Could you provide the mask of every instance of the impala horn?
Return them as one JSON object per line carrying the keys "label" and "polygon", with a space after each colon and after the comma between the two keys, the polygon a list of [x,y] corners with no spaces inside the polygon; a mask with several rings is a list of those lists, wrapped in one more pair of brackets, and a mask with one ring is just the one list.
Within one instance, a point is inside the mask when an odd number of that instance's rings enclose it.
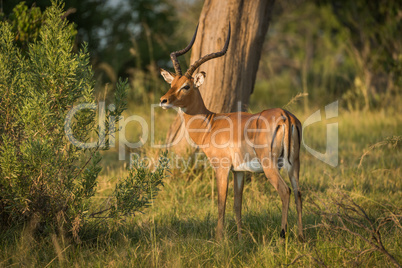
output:
{"label": "impala horn", "polygon": [[196,38],[197,33],[198,29],[198,24],[195,31],[195,32],[191,41],[188,45],[188,46],[181,50],[174,52],[171,53],[170,56],[171,59],[176,73],[178,75],[182,75],[182,73],[179,62],[177,59],[177,57],[182,55],[186,53],[190,50],[193,45]]}
{"label": "impala horn", "polygon": [[[199,67],[204,63],[209,60],[223,56],[227,51],[230,39],[231,28],[229,22],[229,28],[227,38],[225,44],[223,48],[220,52],[212,53],[204,56],[198,60],[193,64],[190,67],[185,74],[186,77],[191,78],[191,77],[195,70]],[[195,37],[194,37],[192,41],[193,42]]]}

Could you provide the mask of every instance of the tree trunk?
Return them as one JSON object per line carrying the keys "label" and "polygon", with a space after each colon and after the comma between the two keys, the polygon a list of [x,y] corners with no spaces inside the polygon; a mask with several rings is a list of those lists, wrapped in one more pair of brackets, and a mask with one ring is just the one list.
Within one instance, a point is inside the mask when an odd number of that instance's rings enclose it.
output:
{"label": "tree trunk", "polygon": [[[222,50],[227,35],[229,24],[231,24],[231,37],[229,47],[225,56],[211,60],[202,65],[195,73],[202,71],[206,72],[206,78],[204,84],[199,88],[206,106],[210,111],[218,113],[225,112],[232,112],[247,109],[250,95],[253,91],[263,43],[270,21],[274,0],[255,0],[251,1],[239,0],[224,1],[220,0],[206,0],[200,16],[197,38],[192,48],[191,64],[204,55]],[[183,129],[179,115],[170,128],[167,138],[168,145],[175,140]],[[184,152],[187,143],[185,138],[174,147],[175,152]]]}

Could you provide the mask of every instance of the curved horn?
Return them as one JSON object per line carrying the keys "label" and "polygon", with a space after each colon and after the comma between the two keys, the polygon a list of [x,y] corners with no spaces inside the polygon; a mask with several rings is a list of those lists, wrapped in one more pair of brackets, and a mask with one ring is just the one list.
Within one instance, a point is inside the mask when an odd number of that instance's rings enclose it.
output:
{"label": "curved horn", "polygon": [[229,24],[229,28],[227,38],[225,44],[223,48],[220,52],[212,53],[204,56],[198,60],[192,65],[190,67],[185,74],[186,77],[191,78],[191,77],[195,70],[199,67],[204,63],[209,60],[219,57],[223,56],[227,51],[230,39],[231,30],[230,23]]}
{"label": "curved horn", "polygon": [[175,52],[172,52],[170,55],[175,71],[177,75],[182,75],[182,74],[179,62],[178,63],[177,57],[182,55],[186,53],[190,50],[194,43],[197,34],[198,28],[198,24],[195,31],[195,32],[191,41],[186,48],[183,49]]}

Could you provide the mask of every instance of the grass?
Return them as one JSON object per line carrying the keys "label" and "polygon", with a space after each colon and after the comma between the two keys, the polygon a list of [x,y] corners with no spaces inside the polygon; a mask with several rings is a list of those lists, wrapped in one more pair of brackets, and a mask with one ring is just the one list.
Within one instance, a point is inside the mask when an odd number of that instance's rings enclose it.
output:
{"label": "grass", "polygon": [[[402,133],[402,113],[390,113],[385,110],[374,112],[348,112],[340,110],[338,118],[312,125],[305,129],[304,140],[311,147],[322,151],[326,142],[326,123],[339,122],[339,166],[332,167],[316,159],[303,148],[301,156],[301,177],[300,182],[303,195],[303,218],[306,240],[304,244],[297,241],[296,213],[293,196],[290,206],[288,236],[285,240],[279,238],[281,211],[280,197],[262,175],[249,175],[245,184],[243,208],[244,241],[237,240],[233,208],[233,178],[229,186],[226,217],[226,235],[221,243],[214,239],[217,217],[217,196],[212,168],[194,168],[185,172],[173,170],[155,201],[144,213],[119,221],[110,221],[108,225],[87,225],[81,235],[82,244],[75,244],[61,232],[49,237],[34,239],[29,225],[0,235],[0,266],[55,266],[136,267],[140,266],[151,267],[157,266],[168,267],[233,267],[323,266],[332,267],[356,266],[375,267],[389,267],[393,264],[384,254],[375,251],[357,255],[371,246],[354,234],[324,227],[324,219],[316,210],[313,203],[325,204],[337,196],[339,190],[347,194],[366,211],[371,219],[379,218],[388,213],[402,208],[402,198],[401,145],[394,147],[390,144],[370,150],[364,157],[361,167],[358,166],[362,155],[371,145]],[[102,202],[111,191],[117,178],[125,175],[124,164],[116,161],[116,149],[104,157],[105,168],[101,177],[96,198]],[[381,232],[384,248],[402,264],[402,229],[389,222]],[[158,128],[157,139],[162,140],[175,114],[158,112]],[[142,131],[134,123],[126,128],[134,143]],[[148,148],[140,150],[143,154],[156,155],[156,150]],[[311,113],[295,112],[303,122]],[[138,109],[129,112],[143,113],[149,121],[149,111]],[[360,234],[367,235],[363,230],[351,225],[351,229]],[[290,184],[286,176],[285,181]]]}

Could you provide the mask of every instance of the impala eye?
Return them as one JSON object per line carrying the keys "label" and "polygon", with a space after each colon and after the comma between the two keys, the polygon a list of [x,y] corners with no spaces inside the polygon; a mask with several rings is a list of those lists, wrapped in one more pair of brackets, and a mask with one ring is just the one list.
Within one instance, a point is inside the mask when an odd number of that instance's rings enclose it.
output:
{"label": "impala eye", "polygon": [[191,86],[187,85],[183,87],[181,88],[187,90],[190,88],[190,87]]}

